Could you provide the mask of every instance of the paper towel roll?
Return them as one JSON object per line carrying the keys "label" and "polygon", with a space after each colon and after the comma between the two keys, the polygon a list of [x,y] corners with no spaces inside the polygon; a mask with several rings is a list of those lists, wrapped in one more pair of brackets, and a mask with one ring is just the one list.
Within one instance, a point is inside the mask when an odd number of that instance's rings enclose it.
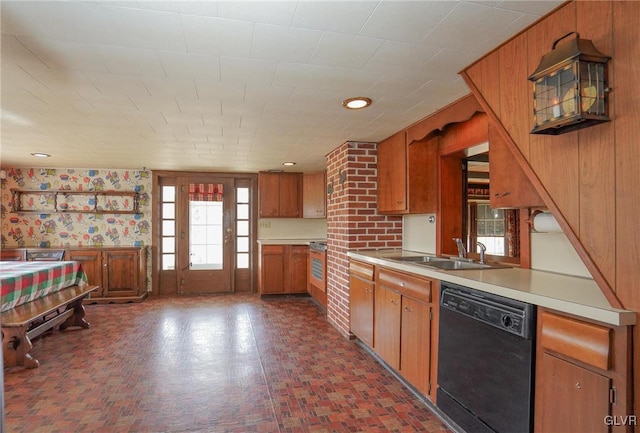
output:
{"label": "paper towel roll", "polygon": [[542,233],[547,233],[562,232],[561,228],[554,216],[550,213],[546,212],[542,212],[534,215],[532,221],[532,227],[534,231]]}

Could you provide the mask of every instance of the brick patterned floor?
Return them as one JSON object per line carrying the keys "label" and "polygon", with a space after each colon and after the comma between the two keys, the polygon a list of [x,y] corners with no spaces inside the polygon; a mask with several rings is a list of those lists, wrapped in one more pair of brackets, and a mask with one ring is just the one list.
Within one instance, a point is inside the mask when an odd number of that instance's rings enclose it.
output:
{"label": "brick patterned floor", "polygon": [[358,345],[342,337],[325,319],[316,305],[308,298],[261,299],[256,295],[238,295],[150,299],[140,304],[88,305],[87,310],[88,330],[54,331],[35,340],[32,353],[41,366],[33,370],[15,368],[5,371],[5,425],[7,433],[136,432],[447,432],[446,427],[410,392]]}

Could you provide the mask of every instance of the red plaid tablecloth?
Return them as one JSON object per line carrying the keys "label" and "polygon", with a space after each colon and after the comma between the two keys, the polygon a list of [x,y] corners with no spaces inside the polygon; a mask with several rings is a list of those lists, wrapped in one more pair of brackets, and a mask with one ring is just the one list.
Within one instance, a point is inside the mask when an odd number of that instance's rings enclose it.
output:
{"label": "red plaid tablecloth", "polygon": [[14,307],[39,298],[51,293],[73,285],[83,286],[87,284],[87,278],[79,262],[73,261],[51,262],[22,262],[10,261],[8,262],[0,262],[1,311],[5,311]]}

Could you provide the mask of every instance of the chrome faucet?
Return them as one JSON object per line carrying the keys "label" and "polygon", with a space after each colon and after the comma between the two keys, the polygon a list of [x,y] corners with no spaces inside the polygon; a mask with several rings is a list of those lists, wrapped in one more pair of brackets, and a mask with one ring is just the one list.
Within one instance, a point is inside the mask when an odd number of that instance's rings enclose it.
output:
{"label": "chrome faucet", "polygon": [[486,246],[481,242],[477,242],[477,246],[479,247],[480,251],[480,264],[484,264],[485,262],[485,258]]}
{"label": "chrome faucet", "polygon": [[458,257],[462,259],[466,259],[466,250],[463,242],[461,238],[453,238],[453,241],[456,243],[458,251]]}

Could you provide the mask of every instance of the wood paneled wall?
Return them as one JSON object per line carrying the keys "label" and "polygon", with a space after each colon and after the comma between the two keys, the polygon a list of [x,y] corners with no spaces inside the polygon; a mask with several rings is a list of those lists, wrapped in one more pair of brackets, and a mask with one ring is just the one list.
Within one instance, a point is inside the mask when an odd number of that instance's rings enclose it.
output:
{"label": "wood paneled wall", "polygon": [[[640,214],[640,96],[637,79],[640,75],[640,2],[626,1],[598,1],[594,2],[572,2],[565,4],[466,69],[462,75],[548,206],[612,305],[640,312],[640,231],[636,228]],[[613,58],[609,61],[610,84],[613,90],[609,97],[611,122],[556,136],[529,135],[533,125],[532,85],[526,78],[537,67],[542,55],[551,50],[553,41],[572,31],[577,31],[581,38],[592,40],[597,49]],[[640,326],[636,326],[634,342],[635,389],[640,390]],[[636,395],[635,414],[640,413],[639,399]]]}

